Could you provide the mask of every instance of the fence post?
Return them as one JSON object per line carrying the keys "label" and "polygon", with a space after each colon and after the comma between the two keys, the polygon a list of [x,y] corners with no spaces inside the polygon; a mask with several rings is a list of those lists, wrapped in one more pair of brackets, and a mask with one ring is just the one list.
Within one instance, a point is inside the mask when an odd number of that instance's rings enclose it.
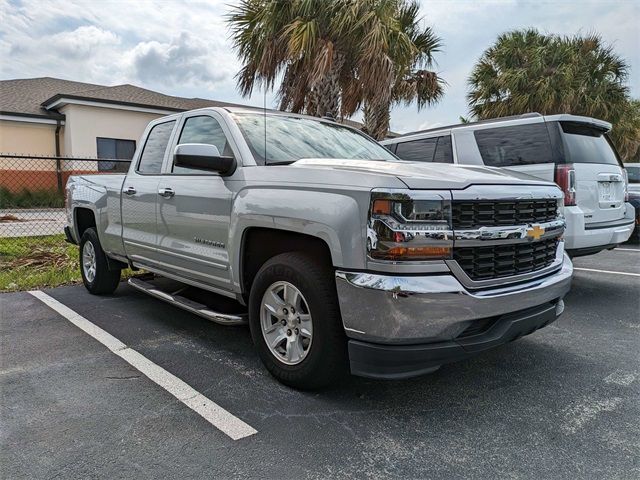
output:
{"label": "fence post", "polygon": [[58,193],[61,194],[63,193],[63,187],[62,168],[60,156],[61,155],[60,148],[60,140],[59,136],[61,127],[61,120],[57,118],[56,122],[55,139],[56,166],[57,183]]}

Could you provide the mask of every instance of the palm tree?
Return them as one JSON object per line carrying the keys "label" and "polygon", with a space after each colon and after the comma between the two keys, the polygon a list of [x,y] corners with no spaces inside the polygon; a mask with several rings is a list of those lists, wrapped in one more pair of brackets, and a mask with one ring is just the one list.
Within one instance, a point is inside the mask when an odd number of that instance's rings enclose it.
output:
{"label": "palm tree", "polygon": [[[380,46],[376,46],[364,56],[361,70],[365,72],[365,79],[370,78],[369,82],[363,81],[361,89],[369,94],[364,96],[364,117],[365,131],[378,140],[383,139],[388,132],[391,106],[401,103],[408,105],[415,101],[419,110],[440,100],[443,94],[444,81],[431,69],[434,65],[433,55],[440,50],[441,42],[430,27],[421,27],[419,15],[419,3],[413,2],[401,2],[395,11],[388,12],[384,15],[373,16],[366,22],[362,22],[361,31],[364,37],[375,35],[378,30],[384,30],[386,41]],[[368,86],[377,80],[380,85],[376,90]],[[380,77],[379,71],[387,72],[384,77]]]}
{"label": "palm tree", "polygon": [[544,35],[533,29],[503,33],[492,46],[485,51],[473,69],[468,81],[471,90],[467,96],[471,114],[480,119],[499,117],[535,111],[544,114],[569,113],[603,119],[613,123],[612,137],[621,152],[631,151],[640,139],[639,121],[629,117],[638,114],[631,104],[627,85],[628,67],[625,61],[620,57],[596,35],[565,37],[554,35]]}
{"label": "palm tree", "polygon": [[366,130],[377,138],[383,138],[387,133],[390,105],[400,102],[410,103],[417,99],[418,108],[438,100],[442,94],[442,80],[434,73],[427,70],[433,63],[433,54],[439,48],[439,40],[429,28],[420,28],[418,19],[419,7],[415,1],[400,0],[242,0],[229,16],[233,42],[244,65],[237,76],[240,92],[246,96],[251,94],[254,87],[273,88],[276,81],[282,78],[278,91],[280,109],[322,116],[328,113],[334,116],[348,117],[364,107]]}

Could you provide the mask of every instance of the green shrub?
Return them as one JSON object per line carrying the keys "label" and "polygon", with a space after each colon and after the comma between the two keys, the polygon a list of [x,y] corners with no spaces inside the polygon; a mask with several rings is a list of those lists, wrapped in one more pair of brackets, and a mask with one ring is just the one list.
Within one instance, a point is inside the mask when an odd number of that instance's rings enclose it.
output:
{"label": "green shrub", "polygon": [[0,208],[62,208],[64,205],[64,197],[56,190],[48,189],[32,190],[24,189],[19,192],[12,192],[5,187],[0,187]]}

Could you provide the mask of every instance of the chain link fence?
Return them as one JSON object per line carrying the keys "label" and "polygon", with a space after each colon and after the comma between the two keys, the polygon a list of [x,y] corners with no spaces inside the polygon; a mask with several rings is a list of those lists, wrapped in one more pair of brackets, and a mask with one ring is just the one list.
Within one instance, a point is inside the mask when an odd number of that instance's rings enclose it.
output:
{"label": "chain link fence", "polygon": [[63,233],[63,229],[66,224],[64,188],[69,176],[81,174],[110,174],[127,172],[131,160],[66,157],[32,156],[9,154],[0,154],[0,239],[53,235]]}

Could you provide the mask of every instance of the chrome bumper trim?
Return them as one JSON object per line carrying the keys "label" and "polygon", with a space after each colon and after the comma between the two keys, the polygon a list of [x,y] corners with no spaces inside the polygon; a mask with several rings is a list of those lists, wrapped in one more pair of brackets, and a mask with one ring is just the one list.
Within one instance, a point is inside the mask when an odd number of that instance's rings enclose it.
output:
{"label": "chrome bumper trim", "polygon": [[533,241],[530,235],[532,231],[542,231],[536,241],[544,240],[561,236],[565,228],[565,221],[561,219],[548,222],[509,226],[481,227],[474,229],[461,230],[454,229],[454,248],[461,247],[487,246],[494,245],[529,243]]}
{"label": "chrome bumper trim", "polygon": [[453,275],[397,276],[341,271],[336,271],[336,284],[345,332],[351,338],[386,344],[407,344],[454,339],[475,320],[509,313],[560,299],[569,291],[573,269],[571,261],[566,255],[560,269],[554,273],[527,282],[470,292]]}

